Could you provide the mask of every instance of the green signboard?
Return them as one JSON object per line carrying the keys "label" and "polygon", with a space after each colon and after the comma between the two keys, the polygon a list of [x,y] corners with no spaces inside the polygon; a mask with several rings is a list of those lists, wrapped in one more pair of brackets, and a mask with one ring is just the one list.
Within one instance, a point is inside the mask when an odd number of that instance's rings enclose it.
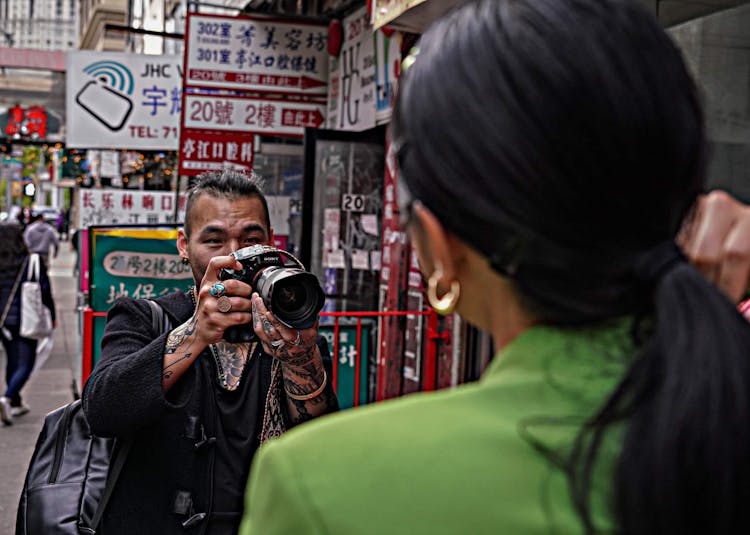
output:
{"label": "green signboard", "polygon": [[[185,290],[194,284],[190,267],[181,263],[176,244],[177,228],[160,226],[129,226],[125,227],[89,227],[89,303],[94,312],[106,312],[118,297],[145,298],[155,298],[179,289]],[[100,351],[100,340],[103,333],[106,317],[95,316],[93,328],[93,366],[98,362]]]}
{"label": "green signboard", "polygon": [[340,325],[338,336],[339,340],[338,349],[338,355],[334,355],[334,327],[330,325],[321,325],[318,332],[326,338],[337,373],[337,380],[336,391],[340,408],[344,409],[354,407],[355,385],[356,361],[360,359],[359,382],[359,405],[367,404],[368,382],[368,369],[371,325],[363,323],[361,331],[361,355],[357,355],[357,326]]}

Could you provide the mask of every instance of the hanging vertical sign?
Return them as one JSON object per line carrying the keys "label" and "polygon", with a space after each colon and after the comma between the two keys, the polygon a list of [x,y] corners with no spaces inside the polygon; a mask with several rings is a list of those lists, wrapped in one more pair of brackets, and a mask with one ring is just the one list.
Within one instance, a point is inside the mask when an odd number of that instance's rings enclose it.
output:
{"label": "hanging vertical sign", "polygon": [[[336,80],[337,87],[331,87],[327,109],[329,110],[328,123],[329,127],[339,130],[361,131],[373,128],[376,124],[376,88],[375,50],[373,34],[365,6],[343,20],[344,34],[345,38],[338,61],[331,63],[336,67],[329,75],[330,80]],[[332,107],[332,99],[338,106]]]}
{"label": "hanging vertical sign", "polygon": [[375,52],[376,56],[375,60],[376,100],[376,120],[379,125],[390,121],[392,109],[395,99],[397,88],[398,79],[400,75],[401,47],[401,34],[397,32],[388,37],[382,30],[376,30],[374,34]]}

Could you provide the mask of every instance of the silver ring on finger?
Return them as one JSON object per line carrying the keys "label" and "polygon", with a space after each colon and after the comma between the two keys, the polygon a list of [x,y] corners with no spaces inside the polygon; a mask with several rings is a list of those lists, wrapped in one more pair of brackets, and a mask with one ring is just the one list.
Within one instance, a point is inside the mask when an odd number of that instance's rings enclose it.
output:
{"label": "silver ring on finger", "polygon": [[209,290],[210,295],[216,298],[220,298],[226,295],[226,289],[224,285],[220,283],[215,283]]}
{"label": "silver ring on finger", "polygon": [[217,299],[217,308],[220,312],[225,313],[231,311],[232,307],[232,303],[230,298],[225,295],[222,296]]}
{"label": "silver ring on finger", "polygon": [[273,340],[271,341],[271,345],[274,349],[278,349],[284,346],[287,343],[282,339],[276,339],[278,340]]}

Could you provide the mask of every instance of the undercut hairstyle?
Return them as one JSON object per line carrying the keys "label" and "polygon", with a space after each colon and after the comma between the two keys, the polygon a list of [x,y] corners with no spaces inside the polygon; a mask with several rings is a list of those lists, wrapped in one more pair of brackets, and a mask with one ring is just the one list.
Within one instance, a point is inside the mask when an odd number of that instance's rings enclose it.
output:
{"label": "undercut hairstyle", "polygon": [[611,509],[618,534],[750,533],[750,326],[723,295],[680,256],[673,240],[688,210],[704,187],[707,144],[700,98],[679,51],[652,14],[638,0],[469,0],[422,35],[413,63],[405,61],[391,131],[402,182],[410,195],[428,207],[448,230],[483,254],[497,272],[507,277],[537,321],[562,328],[602,325],[618,318],[633,317],[632,333],[638,350],[619,384],[602,407],[582,424],[573,452],[561,462],[551,453],[548,461],[567,474],[571,497],[586,533],[595,533],[590,506],[592,475],[604,437],[625,427],[615,468]]}
{"label": "undercut hairstyle", "polygon": [[208,195],[217,198],[224,198],[232,200],[243,198],[257,197],[261,202],[265,215],[267,232],[270,236],[270,219],[267,201],[262,189],[263,183],[262,178],[252,171],[248,174],[232,170],[227,169],[220,171],[215,171],[204,173],[198,176],[194,184],[190,187],[187,198],[184,227],[186,235],[190,237],[192,220],[191,216],[196,202],[202,195]]}
{"label": "undercut hairstyle", "polygon": [[23,231],[20,225],[8,222],[0,223],[0,277],[6,278],[15,276],[22,260],[28,255],[28,250],[23,238]]}

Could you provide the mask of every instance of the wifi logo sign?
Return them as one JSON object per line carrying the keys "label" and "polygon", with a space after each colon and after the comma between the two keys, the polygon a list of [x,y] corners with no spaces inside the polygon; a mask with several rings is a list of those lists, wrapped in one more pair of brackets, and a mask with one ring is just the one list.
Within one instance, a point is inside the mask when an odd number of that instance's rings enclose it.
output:
{"label": "wifi logo sign", "polygon": [[129,97],[133,94],[134,86],[134,79],[130,70],[124,65],[115,61],[98,61],[88,65],[81,70],[91,77],[76,96],[76,103],[104,126],[114,132],[121,130],[125,124],[133,109],[133,102]]}
{"label": "wifi logo sign", "polygon": [[82,71],[115,89],[128,95],[132,95],[134,84],[133,76],[129,69],[119,62],[111,61],[99,61],[84,67]]}

